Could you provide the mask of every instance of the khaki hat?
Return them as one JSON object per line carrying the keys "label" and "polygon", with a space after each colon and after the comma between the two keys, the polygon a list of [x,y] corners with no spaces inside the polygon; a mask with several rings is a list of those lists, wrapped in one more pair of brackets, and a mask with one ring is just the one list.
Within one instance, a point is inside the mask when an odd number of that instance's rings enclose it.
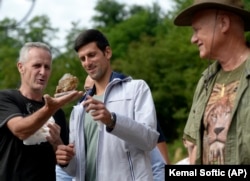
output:
{"label": "khaki hat", "polygon": [[177,16],[174,21],[174,24],[178,26],[191,26],[192,19],[195,12],[206,9],[219,9],[224,10],[235,13],[242,17],[245,23],[245,31],[249,31],[250,29],[250,12],[245,10],[244,11],[244,6],[242,1],[240,0],[194,0],[194,1],[193,5],[185,9],[178,15]]}

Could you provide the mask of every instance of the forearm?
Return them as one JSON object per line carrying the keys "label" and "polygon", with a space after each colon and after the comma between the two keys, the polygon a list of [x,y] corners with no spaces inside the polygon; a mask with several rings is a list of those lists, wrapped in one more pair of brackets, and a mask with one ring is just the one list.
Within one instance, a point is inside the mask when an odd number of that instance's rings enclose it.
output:
{"label": "forearm", "polygon": [[196,144],[188,140],[184,139],[183,142],[184,142],[184,146],[187,148],[188,152],[189,160],[190,164],[195,164],[196,156],[197,148]]}
{"label": "forearm", "polygon": [[48,109],[45,106],[40,109],[32,114],[29,115],[25,117],[20,117],[22,116],[15,117],[9,120],[7,123],[8,128],[10,129],[12,133],[20,139],[23,140],[27,138],[34,133],[45,124],[52,115],[53,113],[55,113]]}

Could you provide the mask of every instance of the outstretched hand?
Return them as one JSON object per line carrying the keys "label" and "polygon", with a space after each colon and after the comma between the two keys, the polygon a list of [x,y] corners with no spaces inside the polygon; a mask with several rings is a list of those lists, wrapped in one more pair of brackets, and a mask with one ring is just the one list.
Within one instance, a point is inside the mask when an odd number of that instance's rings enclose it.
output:
{"label": "outstretched hand", "polygon": [[72,91],[72,92],[66,95],[59,97],[54,98],[54,97],[49,96],[48,94],[44,95],[45,105],[49,110],[53,110],[55,111],[62,107],[68,103],[80,98],[82,95],[83,97],[83,91]]}

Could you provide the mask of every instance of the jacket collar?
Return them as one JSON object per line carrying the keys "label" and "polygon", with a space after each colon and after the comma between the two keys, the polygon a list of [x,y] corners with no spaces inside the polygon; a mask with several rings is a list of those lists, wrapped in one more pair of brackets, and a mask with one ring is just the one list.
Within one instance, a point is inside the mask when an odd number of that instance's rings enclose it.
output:
{"label": "jacket collar", "polygon": [[[122,80],[126,78],[127,76],[123,74],[116,72],[113,71],[111,74],[109,82],[110,82],[115,79],[120,79]],[[88,90],[78,102],[79,103],[80,103],[85,100],[86,96],[88,95],[93,96],[96,92],[96,88],[94,84],[93,88]]]}

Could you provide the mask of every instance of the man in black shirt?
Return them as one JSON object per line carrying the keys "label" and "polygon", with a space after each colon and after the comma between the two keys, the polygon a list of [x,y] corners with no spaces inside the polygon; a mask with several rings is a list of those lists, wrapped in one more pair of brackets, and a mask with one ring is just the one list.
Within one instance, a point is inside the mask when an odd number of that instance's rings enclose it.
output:
{"label": "man in black shirt", "polygon": [[51,73],[52,57],[50,49],[46,44],[38,42],[29,42],[24,45],[20,52],[20,56],[17,63],[17,67],[21,78],[21,84],[19,89],[0,90],[0,181],[55,181],[55,164],[56,166],[55,150],[58,144],[68,144],[68,132],[64,113],[61,108],[65,104],[78,98],[82,95],[82,92],[75,91],[70,94],[57,98],[49,97],[51,96],[42,94],[47,85]]}

